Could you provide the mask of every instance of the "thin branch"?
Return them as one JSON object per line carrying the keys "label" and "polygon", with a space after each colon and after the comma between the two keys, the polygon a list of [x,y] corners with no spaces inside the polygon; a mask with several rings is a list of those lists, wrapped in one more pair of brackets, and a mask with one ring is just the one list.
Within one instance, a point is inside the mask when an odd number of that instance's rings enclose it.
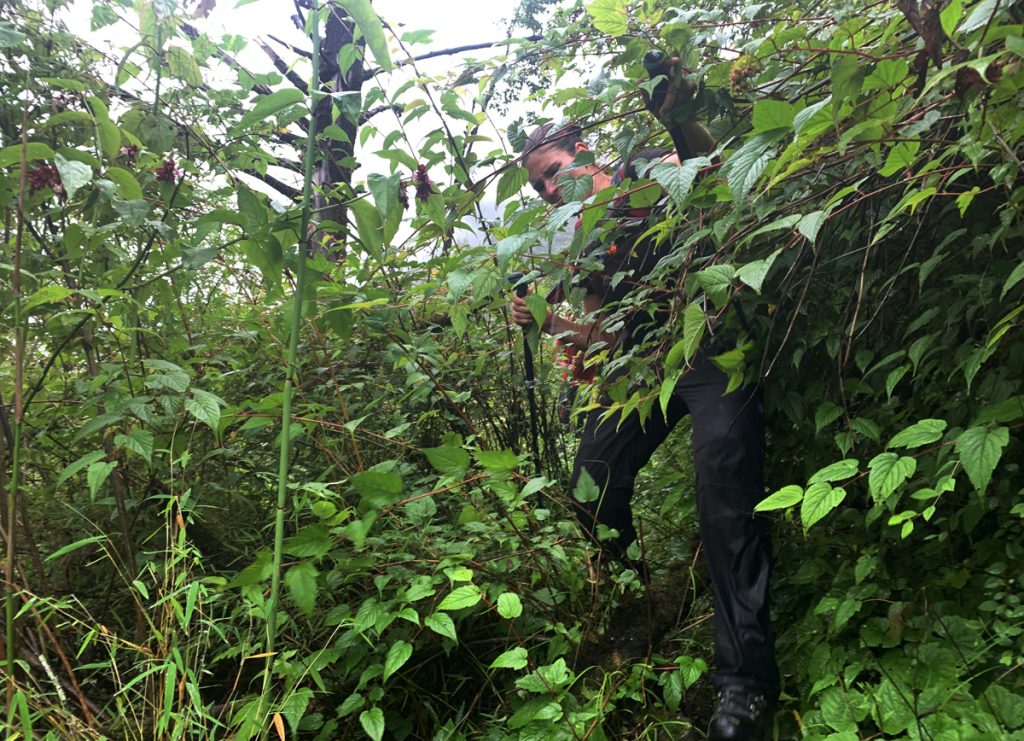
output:
{"label": "thin branch", "polygon": [[298,55],[308,59],[312,59],[312,55],[310,52],[294,46],[280,39],[273,35],[268,34],[268,38]]}
{"label": "thin branch", "polygon": [[282,58],[266,43],[258,39],[257,42],[266,55],[270,58],[276,69],[282,74],[298,89],[305,95],[308,95],[308,87],[302,78],[292,70]]}

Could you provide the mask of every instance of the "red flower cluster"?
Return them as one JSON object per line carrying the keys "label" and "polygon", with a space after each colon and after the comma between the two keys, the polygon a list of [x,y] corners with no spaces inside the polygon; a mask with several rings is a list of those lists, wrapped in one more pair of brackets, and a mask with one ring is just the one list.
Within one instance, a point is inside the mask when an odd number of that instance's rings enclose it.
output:
{"label": "red flower cluster", "polygon": [[425,202],[433,192],[432,188],[432,184],[424,164],[419,164],[417,169],[413,174],[413,181],[416,185],[416,198]]}
{"label": "red flower cluster", "polygon": [[58,197],[62,197],[65,193],[59,173],[56,167],[49,163],[41,163],[28,172],[27,177],[31,193],[46,189],[52,190]]}
{"label": "red flower cluster", "polygon": [[168,157],[161,166],[155,170],[157,180],[161,182],[165,182],[173,184],[183,176],[184,172],[177,164],[173,157]]}

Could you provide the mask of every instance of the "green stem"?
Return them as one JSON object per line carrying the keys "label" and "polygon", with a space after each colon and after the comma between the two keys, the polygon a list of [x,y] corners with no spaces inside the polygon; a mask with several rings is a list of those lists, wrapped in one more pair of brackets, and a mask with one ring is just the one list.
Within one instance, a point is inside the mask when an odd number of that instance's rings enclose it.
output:
{"label": "green stem", "polygon": [[316,131],[315,127],[316,93],[320,88],[319,73],[320,40],[319,33],[319,10],[311,12],[310,29],[313,44],[309,107],[311,124],[308,133],[304,165],[304,181],[294,303],[287,362],[287,374],[284,383],[282,405],[282,425],[279,461],[277,503],[275,515],[273,567],[270,597],[267,604],[265,652],[267,656],[258,717],[262,718],[270,691],[275,655],[278,603],[280,595],[281,567],[291,441],[291,419],[292,380],[297,374],[297,351],[301,325],[306,272],[306,263],[310,250],[311,233],[310,228],[313,168],[315,153]]}
{"label": "green stem", "polygon": [[15,591],[13,578],[15,555],[17,498],[20,482],[20,446],[23,411],[23,387],[25,328],[22,321],[21,292],[21,255],[24,231],[27,166],[28,113],[27,108],[23,108],[21,144],[21,165],[19,181],[15,246],[12,262],[13,270],[12,282],[15,337],[15,369],[13,407],[10,491],[7,503],[7,544],[4,575],[5,587],[5,646],[8,706],[12,702],[14,691],[15,637]]}

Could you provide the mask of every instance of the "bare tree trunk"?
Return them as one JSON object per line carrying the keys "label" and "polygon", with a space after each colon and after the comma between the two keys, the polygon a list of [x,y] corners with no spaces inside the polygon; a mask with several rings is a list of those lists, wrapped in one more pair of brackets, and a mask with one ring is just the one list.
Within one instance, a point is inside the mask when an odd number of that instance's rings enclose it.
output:
{"label": "bare tree trunk", "polygon": [[[313,206],[317,223],[323,227],[316,232],[314,243],[331,261],[338,261],[344,254],[347,232],[347,202],[351,196],[352,166],[361,106],[361,88],[366,79],[367,73],[363,58],[366,43],[361,39],[354,43],[355,23],[339,5],[332,5],[321,49],[320,80],[326,95],[317,103],[313,124],[308,135],[315,136],[334,124],[344,132],[344,138],[326,137],[319,144],[319,159],[316,165],[313,182],[315,187]],[[350,58],[354,60],[348,69],[339,68],[339,54],[346,46],[357,43],[358,50]]]}

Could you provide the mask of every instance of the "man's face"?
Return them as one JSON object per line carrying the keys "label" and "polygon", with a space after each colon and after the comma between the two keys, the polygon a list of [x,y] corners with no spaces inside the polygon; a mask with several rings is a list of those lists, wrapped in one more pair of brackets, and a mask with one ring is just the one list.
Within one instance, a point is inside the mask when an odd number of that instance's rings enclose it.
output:
{"label": "man's face", "polygon": [[544,146],[531,153],[523,163],[528,172],[530,183],[543,201],[556,206],[562,202],[561,191],[556,182],[559,176],[566,175],[576,177],[588,173],[590,166],[567,170],[562,170],[573,162],[577,153],[588,149],[584,143],[577,141],[574,152],[570,152],[554,145]]}

